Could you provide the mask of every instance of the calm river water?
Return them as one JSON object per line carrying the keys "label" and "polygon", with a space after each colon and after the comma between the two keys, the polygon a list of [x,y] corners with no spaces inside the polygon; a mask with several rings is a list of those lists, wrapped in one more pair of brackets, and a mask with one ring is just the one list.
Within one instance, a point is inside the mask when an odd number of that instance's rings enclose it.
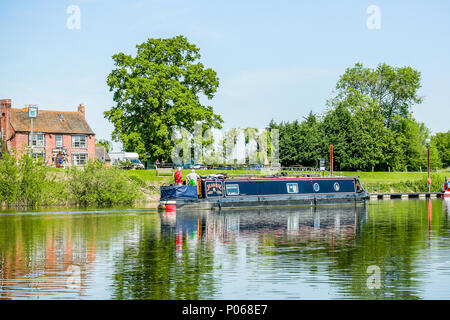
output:
{"label": "calm river water", "polygon": [[450,201],[436,200],[399,200],[368,202],[366,206],[303,208],[263,211],[257,210],[214,212],[193,212],[159,213],[155,210],[141,209],[123,209],[47,212],[0,212],[0,299],[450,299]]}

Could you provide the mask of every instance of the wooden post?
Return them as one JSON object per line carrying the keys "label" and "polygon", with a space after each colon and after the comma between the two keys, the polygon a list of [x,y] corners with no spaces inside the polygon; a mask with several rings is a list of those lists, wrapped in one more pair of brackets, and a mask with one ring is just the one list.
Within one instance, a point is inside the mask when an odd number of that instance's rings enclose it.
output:
{"label": "wooden post", "polygon": [[430,150],[431,149],[427,148],[427,177],[428,189],[429,194],[430,192],[431,185],[430,172]]}
{"label": "wooden post", "polygon": [[333,156],[334,156],[333,153],[333,145],[330,145],[330,175],[333,176],[333,165],[334,167],[333,159],[334,161]]}

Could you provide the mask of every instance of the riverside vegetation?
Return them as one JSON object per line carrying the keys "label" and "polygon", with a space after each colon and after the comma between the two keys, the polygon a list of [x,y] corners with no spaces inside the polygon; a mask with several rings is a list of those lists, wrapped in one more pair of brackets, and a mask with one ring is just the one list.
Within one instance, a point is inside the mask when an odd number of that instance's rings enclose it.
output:
{"label": "riverside vegetation", "polygon": [[84,168],[73,167],[66,169],[47,168],[42,161],[34,159],[27,153],[16,159],[15,155],[4,153],[0,162],[0,203],[7,207],[27,207],[36,208],[42,206],[61,206],[61,205],[106,207],[118,205],[132,205],[143,197],[143,193],[140,189],[140,181],[126,175],[119,169],[106,167],[97,161],[88,163]]}

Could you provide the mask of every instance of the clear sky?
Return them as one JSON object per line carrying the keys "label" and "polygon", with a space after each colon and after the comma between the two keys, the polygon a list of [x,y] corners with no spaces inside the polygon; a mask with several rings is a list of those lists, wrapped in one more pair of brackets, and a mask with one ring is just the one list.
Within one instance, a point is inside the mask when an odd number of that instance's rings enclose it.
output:
{"label": "clear sky", "polygon": [[[112,94],[106,84],[106,77],[113,68],[111,56],[119,52],[134,54],[136,45],[151,37],[156,38],[184,35],[199,47],[204,65],[218,72],[220,84],[215,98],[207,102],[224,118],[224,128],[250,127],[264,128],[272,118],[276,121],[301,119],[311,110],[316,113],[325,112],[325,101],[331,97],[339,76],[357,61],[370,68],[384,62],[394,66],[411,66],[422,73],[422,86],[420,93],[425,102],[413,108],[414,116],[434,132],[444,132],[450,128],[450,1],[233,1],[190,1],[90,0],[26,1],[0,0],[0,98],[11,98],[14,107],[21,107],[32,102],[43,109],[75,110],[79,103],[85,103],[88,121],[98,138],[110,138],[113,127],[102,115],[113,105]],[[66,12],[72,4],[80,9],[79,29],[73,29],[73,11]],[[366,11],[371,4],[377,6],[382,14],[374,21],[373,11]],[[379,22],[379,29],[368,28],[368,23]]]}

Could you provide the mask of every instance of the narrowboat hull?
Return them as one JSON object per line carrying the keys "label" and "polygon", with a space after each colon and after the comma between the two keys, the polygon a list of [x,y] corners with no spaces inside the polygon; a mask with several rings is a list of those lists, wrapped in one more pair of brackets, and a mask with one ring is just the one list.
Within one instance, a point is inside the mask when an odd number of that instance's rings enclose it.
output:
{"label": "narrowboat hull", "polygon": [[357,188],[359,182],[357,178],[274,178],[270,179],[228,179],[218,180],[206,179],[201,181],[200,197],[190,198],[184,198],[182,194],[173,193],[168,196],[162,189],[159,208],[167,211],[183,209],[198,209],[213,210],[245,208],[261,208],[307,206],[330,205],[358,203],[363,203],[369,196],[360,184]]}

